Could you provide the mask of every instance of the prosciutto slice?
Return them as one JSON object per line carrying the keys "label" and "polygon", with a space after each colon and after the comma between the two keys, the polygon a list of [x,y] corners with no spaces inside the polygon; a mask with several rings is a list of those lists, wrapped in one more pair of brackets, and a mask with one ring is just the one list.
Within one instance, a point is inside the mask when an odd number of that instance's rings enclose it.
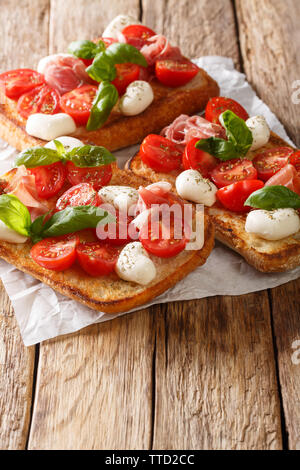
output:
{"label": "prosciutto slice", "polygon": [[44,71],[45,81],[61,95],[62,95],[86,83],[93,83],[93,80],[88,75],[85,70],[86,66],[81,60],[75,57],[62,55],[57,54],[46,65]]}
{"label": "prosciutto slice", "polygon": [[161,134],[173,142],[183,147],[193,138],[205,139],[210,137],[214,137],[225,138],[226,136],[224,128],[220,125],[216,124],[210,122],[198,115],[190,116],[182,114],[178,117],[168,126],[164,128],[161,132]]}
{"label": "prosciutto slice", "polygon": [[5,189],[6,193],[15,195],[28,209],[31,215],[32,220],[45,213],[49,211],[48,206],[40,201],[37,192],[35,184],[35,177],[29,173],[24,165],[21,165],[16,172]]}
{"label": "prosciutto slice", "polygon": [[147,39],[147,43],[142,47],[140,51],[146,59],[149,65],[153,65],[157,60],[168,59],[179,60],[184,59],[182,55],[179,48],[171,46],[168,40],[165,36],[161,34],[157,34]]}

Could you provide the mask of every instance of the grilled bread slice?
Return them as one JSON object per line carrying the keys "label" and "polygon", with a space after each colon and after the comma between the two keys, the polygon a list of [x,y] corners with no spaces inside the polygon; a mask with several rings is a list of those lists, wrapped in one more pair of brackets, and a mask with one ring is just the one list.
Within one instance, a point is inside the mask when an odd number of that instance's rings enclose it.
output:
{"label": "grilled bread slice", "polygon": [[[300,233],[291,236],[278,241],[268,241],[245,231],[245,224],[246,216],[233,213],[217,204],[212,207],[208,208],[208,212],[214,225],[216,238],[227,246],[239,253],[245,258],[247,262],[253,266],[258,270],[264,272],[280,272],[292,269],[300,265]],[[171,182],[175,191],[175,181],[179,171],[172,172],[168,174],[157,173],[149,167],[143,163],[138,153],[127,164],[127,168],[131,170],[136,174],[144,177],[153,182],[164,180]],[[268,144],[247,156],[251,159],[265,148],[270,148],[280,146],[291,146],[277,135],[271,132],[271,137]]]}
{"label": "grilled bread slice", "polygon": [[[128,117],[121,114],[116,104],[106,124],[101,128],[95,131],[88,131],[83,127],[78,127],[73,136],[88,144],[101,145],[112,151],[138,143],[148,134],[159,132],[164,127],[169,124],[180,114],[193,114],[204,109],[209,98],[219,94],[219,88],[216,82],[203,70],[199,69],[198,74],[185,86],[174,88],[165,87],[155,79],[151,83],[154,94],[154,101],[145,111],[138,115]],[[0,137],[19,150],[38,145],[44,145],[45,141],[28,135],[26,131],[26,120],[19,115],[16,102],[6,97],[1,93],[0,98]]]}
{"label": "grilled bread slice", "polygon": [[[16,244],[0,241],[0,257],[21,270],[35,277],[62,294],[83,304],[93,309],[109,313],[123,312],[142,305],[161,294],[174,285],[197,267],[204,264],[214,245],[214,229],[209,217],[205,214],[205,242],[203,248],[197,251],[189,251],[185,250],[175,257],[167,259],[150,256],[157,268],[157,276],[148,286],[141,286],[131,282],[124,281],[115,274],[99,277],[91,277],[76,265],[63,272],[56,272],[45,269],[34,262],[29,255],[32,244],[29,240],[24,244]],[[110,184],[129,186],[137,188],[141,185],[146,185],[148,181],[135,175],[131,172],[123,170],[116,170]]]}

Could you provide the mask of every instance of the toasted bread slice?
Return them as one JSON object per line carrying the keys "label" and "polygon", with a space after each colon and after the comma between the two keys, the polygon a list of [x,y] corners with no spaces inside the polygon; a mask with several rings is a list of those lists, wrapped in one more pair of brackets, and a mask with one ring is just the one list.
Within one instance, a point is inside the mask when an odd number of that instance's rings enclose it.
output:
{"label": "toasted bread slice", "polygon": [[[203,248],[197,251],[189,251],[185,250],[175,257],[167,259],[150,256],[157,267],[157,276],[150,284],[144,287],[131,282],[121,280],[116,274],[95,278],[88,275],[79,267],[75,266],[63,272],[56,272],[45,269],[34,262],[30,256],[31,242],[29,241],[24,244],[16,244],[0,241],[0,257],[21,270],[35,277],[59,292],[93,309],[109,313],[123,312],[142,305],[166,291],[198,266],[203,265],[212,250],[214,242],[214,229],[209,217],[205,214],[205,242]],[[114,174],[110,184],[131,186],[137,188],[148,183],[142,178],[138,177],[131,172],[118,169]]]}
{"label": "toasted bread slice", "polygon": [[[101,128],[95,131],[88,131],[83,127],[77,128],[74,137],[78,138],[87,144],[101,145],[112,151],[138,143],[148,134],[160,132],[163,127],[169,124],[180,114],[193,114],[204,109],[209,98],[219,94],[219,88],[217,84],[204,70],[200,69],[197,75],[186,86],[175,88],[170,88],[163,85],[155,79],[151,82],[155,97],[153,103],[141,114],[129,117],[122,115],[116,106],[113,110],[106,124]],[[0,130],[0,137],[19,150],[32,146],[44,145],[45,141],[28,135],[25,129],[27,121],[18,114],[16,102],[5,97],[2,92],[0,96]]]}
{"label": "toasted bread slice", "polygon": [[[290,270],[300,265],[300,233],[291,236],[278,241],[267,241],[255,235],[247,233],[244,228],[246,216],[233,213],[217,204],[207,209],[215,228],[215,235],[217,239],[240,254],[253,266],[258,270],[264,272],[278,272]],[[171,182],[175,191],[175,180],[180,171],[175,171],[168,174],[157,173],[149,167],[143,163],[138,153],[132,159],[128,161],[126,167],[131,170],[136,174],[144,177],[153,182],[164,180]],[[277,135],[271,132],[271,138],[264,148],[270,148],[278,146],[291,146]],[[263,150],[262,148],[249,154],[249,158],[254,158],[255,155]]]}

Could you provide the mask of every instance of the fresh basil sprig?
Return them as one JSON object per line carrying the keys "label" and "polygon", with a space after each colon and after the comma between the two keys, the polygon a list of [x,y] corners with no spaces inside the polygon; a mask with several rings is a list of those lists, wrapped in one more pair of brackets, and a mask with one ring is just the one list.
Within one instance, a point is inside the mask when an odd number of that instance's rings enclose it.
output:
{"label": "fresh basil sprig", "polygon": [[227,109],[221,116],[221,120],[225,128],[228,141],[220,138],[211,137],[207,139],[201,139],[196,144],[196,148],[200,149],[218,158],[223,161],[244,157],[250,149],[253,141],[253,137],[251,132],[244,120],[240,118],[231,111]]}
{"label": "fresh basil sprig", "polygon": [[95,167],[109,164],[115,161],[115,158],[112,153],[102,146],[97,146],[85,145],[81,147],[77,147],[67,152],[62,143],[58,141],[54,141],[56,146],[56,150],[43,147],[34,147],[25,150],[18,155],[15,161],[16,166],[24,165],[27,168],[32,168],[40,166],[49,165],[60,161],[64,163],[71,161],[78,167]]}
{"label": "fresh basil sprig", "polygon": [[77,41],[71,42],[68,47],[68,52],[79,58],[86,59],[93,59],[96,55],[105,50],[106,47],[104,42],[100,40],[96,43],[93,42],[88,40],[79,40]]}
{"label": "fresh basil sprig", "polygon": [[30,232],[31,220],[30,214],[27,208],[16,196],[8,194],[4,194],[0,196],[0,220],[5,223],[6,226],[24,236],[30,236]]}
{"label": "fresh basil sprig", "polygon": [[121,43],[113,43],[102,52],[97,54],[93,62],[86,70],[86,71],[92,79],[99,82],[106,81],[110,82],[116,78],[117,73],[115,65],[123,63],[133,63],[145,67],[149,66],[145,58],[137,48],[129,44]]}
{"label": "fresh basil sprig", "polygon": [[33,223],[31,227],[31,236],[34,243],[35,243],[44,238],[60,236],[89,228],[96,228],[98,224],[105,225],[115,221],[115,217],[110,214],[102,208],[93,206],[68,206],[67,208],[54,214],[51,218],[44,223],[45,216],[38,217]]}
{"label": "fresh basil sprig", "polygon": [[243,205],[248,206],[255,208],[267,210],[273,210],[281,208],[289,208],[300,209],[300,196],[288,188],[284,186],[278,185],[272,186],[266,186],[261,189],[254,192],[247,199]]}
{"label": "fresh basil sprig", "polygon": [[87,125],[87,131],[95,130],[101,127],[105,123],[108,118],[110,113],[114,106],[117,102],[118,98],[118,94],[117,90],[114,85],[104,80],[99,86],[97,93],[94,100]]}

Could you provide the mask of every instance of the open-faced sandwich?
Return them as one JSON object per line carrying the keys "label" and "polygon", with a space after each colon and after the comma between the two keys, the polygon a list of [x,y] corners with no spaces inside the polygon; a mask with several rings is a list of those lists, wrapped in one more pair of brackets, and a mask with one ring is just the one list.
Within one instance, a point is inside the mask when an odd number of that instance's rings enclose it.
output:
{"label": "open-faced sandwich", "polygon": [[160,135],[148,135],[144,140],[137,155],[131,159],[127,166],[137,175],[144,177],[153,182],[160,181],[168,181],[182,198],[193,202],[205,204],[215,226],[216,238],[239,253],[252,265],[262,272],[285,271],[300,265],[300,152],[292,148],[270,130],[264,116],[249,117],[247,111],[236,101],[222,97],[214,97],[208,102],[205,113],[205,117],[181,115],[170,125],[163,129]]}
{"label": "open-faced sandwich", "polygon": [[18,69],[5,72],[0,75],[0,137],[19,150],[32,146],[43,145],[48,141],[64,135],[75,136],[85,143],[93,145],[101,145],[112,151],[140,142],[149,133],[158,132],[182,113],[191,114],[203,110],[209,98],[219,93],[219,88],[215,81],[183,55],[178,47],[172,47],[166,37],[141,24],[133,18],[121,14],[106,28],[101,37],[92,41],[84,40],[72,42],[66,52],[41,58],[36,70],[28,69]]}
{"label": "open-faced sandwich", "polygon": [[213,226],[204,212],[197,212],[194,207],[172,192],[171,184],[164,182],[149,183],[144,178],[134,175],[131,171],[119,170],[114,163],[114,156],[103,147],[85,145],[77,139],[66,136],[50,142],[44,147],[27,148],[17,156],[14,168],[2,176],[0,202],[0,257],[49,285],[61,293],[94,309],[110,313],[122,312],[143,304],[164,292],[198,266],[204,264],[213,247],[214,239]]}

